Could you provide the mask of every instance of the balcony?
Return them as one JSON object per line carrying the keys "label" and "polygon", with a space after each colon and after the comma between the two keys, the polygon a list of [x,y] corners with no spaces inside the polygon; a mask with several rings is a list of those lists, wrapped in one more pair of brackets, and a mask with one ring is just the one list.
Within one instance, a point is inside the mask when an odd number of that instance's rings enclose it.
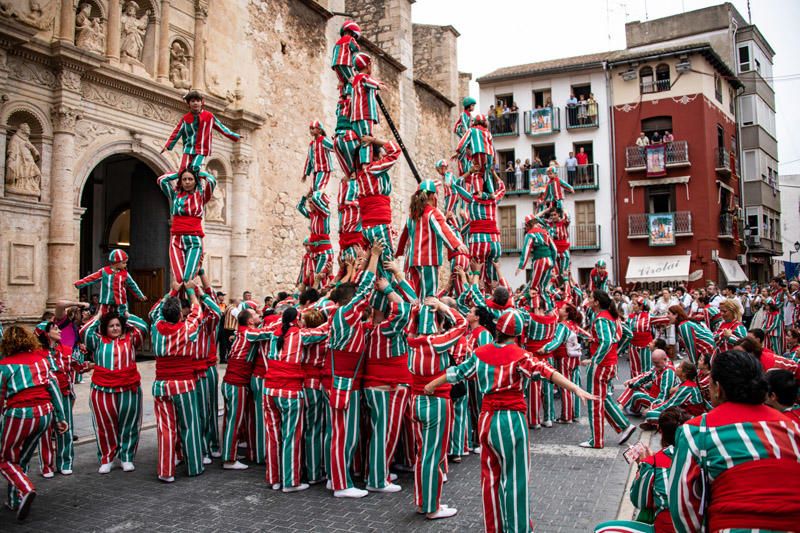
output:
{"label": "balcony", "polygon": [[599,179],[598,181],[599,171],[598,164],[594,163],[595,164],[579,165],[575,171],[566,171],[567,177],[567,181],[576,191],[591,190],[599,190]]}
{"label": "balcony", "polygon": [[601,247],[601,226],[596,224],[574,224],[569,227],[570,249],[574,251],[599,250]]}
{"label": "balcony", "polygon": [[641,94],[647,94],[668,91],[671,89],[671,83],[670,79],[659,79],[661,80],[649,81],[642,81],[640,85],[640,90]]}
{"label": "balcony", "polygon": [[525,230],[522,228],[500,228],[500,236],[503,254],[521,254],[522,246],[524,240]]}
{"label": "balcony", "polygon": [[546,107],[528,111],[524,113],[524,128],[525,134],[532,136],[541,136],[559,132],[561,128],[560,123],[560,108],[556,107]]}
{"label": "balcony", "polygon": [[495,137],[510,136],[515,136],[519,135],[518,121],[519,113],[514,112],[492,117],[491,115],[488,117],[490,133]]}
{"label": "balcony", "polygon": [[[690,166],[687,141],[674,141],[666,144],[666,168],[672,168]],[[625,170],[628,172],[633,172],[646,170],[647,166],[646,161],[646,152],[644,147],[636,146],[628,146],[626,149],[626,159]]]}
{"label": "balcony", "polygon": [[723,213],[720,215],[718,237],[721,239],[730,240],[734,240],[734,233],[736,226],[736,219],[734,215],[730,213]]}
{"label": "balcony", "polygon": [[[648,225],[648,213],[638,213],[628,215],[628,239],[648,238],[649,234]],[[675,237],[693,236],[692,223],[692,214],[688,211],[674,212],[675,218]],[[666,215],[670,213],[657,213],[660,215]]]}
{"label": "balcony", "polygon": [[715,171],[719,174],[727,176],[730,176],[732,168],[731,161],[731,154],[723,147],[718,147],[716,157],[715,167]]}
{"label": "balcony", "polygon": [[566,114],[566,126],[568,130],[588,128],[597,128],[599,125],[599,107],[596,102],[592,104],[587,103],[575,105],[569,105],[565,108]]}

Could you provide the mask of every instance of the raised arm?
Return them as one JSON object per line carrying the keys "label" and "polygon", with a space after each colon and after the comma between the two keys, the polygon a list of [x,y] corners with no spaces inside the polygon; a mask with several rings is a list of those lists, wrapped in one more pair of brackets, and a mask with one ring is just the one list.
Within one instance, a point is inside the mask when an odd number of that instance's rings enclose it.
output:
{"label": "raised arm", "polygon": [[235,142],[238,142],[242,136],[239,134],[234,132],[228,128],[215,116],[213,116],[213,129],[219,132],[226,137]]}

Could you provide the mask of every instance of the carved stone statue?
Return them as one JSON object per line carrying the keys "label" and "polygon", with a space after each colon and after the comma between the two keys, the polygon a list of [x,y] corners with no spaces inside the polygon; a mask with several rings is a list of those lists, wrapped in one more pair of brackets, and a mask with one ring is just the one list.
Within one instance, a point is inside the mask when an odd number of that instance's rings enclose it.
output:
{"label": "carved stone statue", "polygon": [[186,52],[180,42],[173,41],[170,51],[170,80],[175,88],[182,89],[187,89],[191,88],[191,75],[188,64],[188,58]]}
{"label": "carved stone statue", "polygon": [[39,196],[40,190],[41,172],[36,162],[40,157],[40,153],[30,141],[30,126],[26,123],[22,123],[9,141],[7,149],[6,171],[5,182],[8,191],[18,193]]}
{"label": "carved stone statue", "polygon": [[218,180],[218,171],[214,169],[208,170],[217,180],[217,185],[214,191],[211,199],[205,206],[205,219],[209,221],[218,222],[224,222],[223,212],[225,203],[225,197],[224,184]]}
{"label": "carved stone statue", "polygon": [[144,16],[136,17],[140,7],[136,2],[131,0],[125,6],[121,20],[121,32],[120,61],[141,64],[143,45],[149,22],[150,10],[146,10]]}
{"label": "carved stone statue", "polygon": [[105,52],[105,31],[103,23],[99,17],[91,18],[91,12],[92,6],[88,3],[82,3],[76,15],[75,27],[76,31],[76,39],[75,43],[77,47],[89,51],[101,53]]}
{"label": "carved stone statue", "polygon": [[[8,17],[16,18],[21,22],[41,30],[49,29],[53,23],[55,12],[55,5],[54,0],[12,0],[0,0],[0,15]],[[27,8],[22,7],[27,3]]]}

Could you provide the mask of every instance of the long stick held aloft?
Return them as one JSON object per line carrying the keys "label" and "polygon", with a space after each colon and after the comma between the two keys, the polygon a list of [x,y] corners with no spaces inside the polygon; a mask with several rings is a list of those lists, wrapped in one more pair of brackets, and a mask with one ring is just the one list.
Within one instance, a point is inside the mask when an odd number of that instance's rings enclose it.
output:
{"label": "long stick held aloft", "polygon": [[406,147],[403,142],[401,137],[382,100],[379,94],[376,94],[376,100],[386,120],[389,127],[397,141],[406,159],[414,177],[419,184],[422,180],[410,155]]}

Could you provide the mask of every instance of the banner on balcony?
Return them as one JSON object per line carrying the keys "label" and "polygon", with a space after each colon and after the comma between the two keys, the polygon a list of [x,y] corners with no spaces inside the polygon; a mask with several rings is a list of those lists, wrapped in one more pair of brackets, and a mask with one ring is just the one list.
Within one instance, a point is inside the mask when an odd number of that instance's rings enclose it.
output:
{"label": "banner on balcony", "polygon": [[550,106],[545,108],[537,109],[531,111],[530,126],[531,134],[545,134],[552,133],[553,129],[552,118],[553,110]]}
{"label": "banner on balcony", "polygon": [[666,175],[666,144],[653,144],[645,146],[646,166],[646,173],[647,177],[660,177]]}
{"label": "banner on balcony", "polygon": [[530,181],[529,186],[530,194],[534,196],[539,196],[545,192],[547,186],[548,178],[545,172],[545,169],[532,169],[530,172]]}
{"label": "banner on balcony", "polygon": [[658,246],[675,246],[675,213],[660,213],[658,214],[648,214],[648,231],[649,245],[653,247]]}

